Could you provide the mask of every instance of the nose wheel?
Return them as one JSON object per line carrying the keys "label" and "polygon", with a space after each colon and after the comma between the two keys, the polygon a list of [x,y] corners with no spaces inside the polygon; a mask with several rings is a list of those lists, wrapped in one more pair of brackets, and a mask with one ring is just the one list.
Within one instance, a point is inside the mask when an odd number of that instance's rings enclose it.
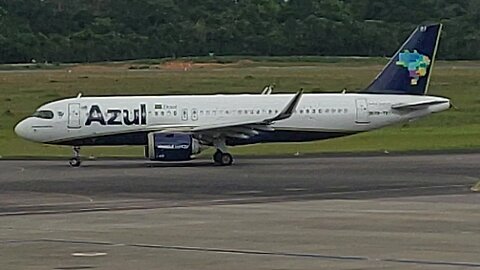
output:
{"label": "nose wheel", "polygon": [[69,161],[69,165],[73,167],[79,167],[81,165],[80,154],[80,147],[76,146],[73,147],[74,156]]}
{"label": "nose wheel", "polygon": [[69,165],[73,167],[79,167],[81,164],[81,162],[79,158],[74,158],[76,157],[72,158],[69,161]]}

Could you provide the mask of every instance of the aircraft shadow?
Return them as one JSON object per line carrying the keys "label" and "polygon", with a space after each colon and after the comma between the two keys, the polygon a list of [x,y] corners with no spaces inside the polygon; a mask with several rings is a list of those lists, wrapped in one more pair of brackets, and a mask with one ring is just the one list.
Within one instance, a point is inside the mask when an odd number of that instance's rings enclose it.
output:
{"label": "aircraft shadow", "polygon": [[102,169],[102,168],[109,169],[114,169],[119,168],[117,169],[136,168],[183,168],[206,167],[222,167],[211,162],[207,161],[197,162],[180,162],[158,163],[152,163],[148,162],[140,163],[136,162],[128,163],[123,162],[121,163],[115,163],[115,161],[111,161],[111,162],[107,164],[100,162],[88,161],[83,163],[79,169],[85,168],[89,168]]}

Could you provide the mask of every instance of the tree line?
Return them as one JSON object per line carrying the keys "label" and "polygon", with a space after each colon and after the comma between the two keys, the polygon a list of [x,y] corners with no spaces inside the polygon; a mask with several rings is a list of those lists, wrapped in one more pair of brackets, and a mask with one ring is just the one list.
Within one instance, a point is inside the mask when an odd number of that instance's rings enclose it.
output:
{"label": "tree line", "polygon": [[279,0],[54,0],[0,0],[0,63],[39,62],[87,62],[132,59],[214,55],[254,55],[271,56],[296,55],[369,56],[382,56],[391,55],[399,45],[419,23],[443,22],[444,28],[438,57],[445,59],[480,59],[480,0]]}

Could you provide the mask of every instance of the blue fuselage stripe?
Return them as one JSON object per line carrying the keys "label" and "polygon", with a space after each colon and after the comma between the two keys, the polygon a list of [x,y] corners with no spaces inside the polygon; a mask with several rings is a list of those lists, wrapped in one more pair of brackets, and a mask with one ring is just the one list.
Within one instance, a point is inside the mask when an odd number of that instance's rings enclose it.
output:
{"label": "blue fuselage stripe", "polygon": [[[246,139],[228,138],[226,142],[229,146],[274,142],[301,142],[321,140],[350,135],[354,134],[354,132],[313,131],[305,131],[283,130],[277,130],[273,131],[259,131],[259,134]],[[86,146],[104,145],[108,146],[123,145],[148,145],[148,137],[147,139],[148,132],[133,132],[131,133],[126,133],[92,137],[77,139],[67,140],[59,142],[55,142],[55,144],[67,145]]]}

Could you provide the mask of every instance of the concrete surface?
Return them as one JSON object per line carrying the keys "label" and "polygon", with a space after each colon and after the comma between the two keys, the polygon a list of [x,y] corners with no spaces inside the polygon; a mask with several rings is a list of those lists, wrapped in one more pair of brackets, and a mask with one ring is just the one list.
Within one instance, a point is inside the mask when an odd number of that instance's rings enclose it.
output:
{"label": "concrete surface", "polygon": [[89,161],[84,168],[69,168],[64,161],[0,161],[0,269],[461,269],[480,268],[480,195],[469,190],[480,177],[480,154],[299,158],[285,159],[239,159],[235,167],[216,167],[205,161],[183,164],[154,164],[143,161]]}

